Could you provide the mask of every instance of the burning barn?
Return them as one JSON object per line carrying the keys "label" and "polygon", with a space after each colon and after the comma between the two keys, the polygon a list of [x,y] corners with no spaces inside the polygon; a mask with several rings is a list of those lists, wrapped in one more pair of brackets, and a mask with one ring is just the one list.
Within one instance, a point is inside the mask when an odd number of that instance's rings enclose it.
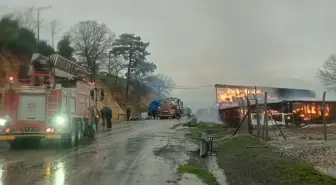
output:
{"label": "burning barn", "polygon": [[[278,88],[274,87],[257,87],[247,86],[225,85],[216,85],[217,105],[219,110],[219,114],[222,121],[234,126],[238,125],[241,118],[247,111],[247,105],[246,96],[250,101],[250,113],[254,115],[256,111],[255,102],[255,96],[258,100],[260,110],[264,110],[264,92],[268,93],[267,101],[267,106],[270,111],[268,117],[281,123],[289,124],[287,123],[297,124],[304,123],[309,124],[322,123],[322,101],[316,99],[316,93],[313,91],[301,89]],[[331,102],[326,102],[325,117],[327,122],[336,122],[336,102]]]}

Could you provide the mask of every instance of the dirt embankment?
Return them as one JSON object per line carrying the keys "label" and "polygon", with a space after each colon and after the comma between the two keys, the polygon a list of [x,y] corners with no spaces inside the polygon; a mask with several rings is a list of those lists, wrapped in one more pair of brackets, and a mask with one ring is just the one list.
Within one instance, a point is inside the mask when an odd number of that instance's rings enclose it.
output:
{"label": "dirt embankment", "polygon": [[[126,79],[118,77],[105,75],[102,75],[98,77],[105,86],[107,96],[110,97],[109,100],[104,101],[105,104],[111,105],[111,108],[116,107],[115,110],[121,114],[126,112],[126,107],[131,109],[131,116],[139,116],[141,112],[148,112],[148,107],[150,103],[154,100],[158,98],[158,95],[149,87],[142,84],[142,85],[130,83],[128,99],[128,105],[125,104],[125,95]],[[112,104],[119,104],[117,106]],[[123,111],[117,111],[121,109]]]}
{"label": "dirt embankment", "polygon": [[119,120],[124,120],[125,118],[125,112],[123,108],[118,104],[115,98],[111,92],[106,86],[104,89],[105,94],[104,99],[103,101],[98,103],[98,109],[101,110],[101,109],[104,105],[110,107],[112,110],[112,119],[116,121]]}
{"label": "dirt embankment", "polygon": [[[104,105],[108,106],[112,109],[113,113],[113,120],[117,121],[118,120],[124,120],[126,115],[126,107],[124,102],[124,98],[120,90],[113,88],[109,88],[105,85],[103,85],[105,94],[104,99],[103,101],[98,103],[98,109],[100,110]],[[133,99],[130,100],[131,102],[127,107],[131,109],[131,116],[139,116],[141,112],[146,112],[148,111],[148,107],[151,102],[157,98],[157,96],[153,93],[149,93],[147,94],[139,97],[139,103]]]}

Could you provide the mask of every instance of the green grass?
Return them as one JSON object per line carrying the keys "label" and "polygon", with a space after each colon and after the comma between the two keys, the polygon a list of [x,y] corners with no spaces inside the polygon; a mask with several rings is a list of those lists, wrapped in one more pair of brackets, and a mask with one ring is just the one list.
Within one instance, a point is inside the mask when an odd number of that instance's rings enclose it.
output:
{"label": "green grass", "polygon": [[208,185],[220,185],[217,181],[215,176],[212,173],[197,166],[191,165],[182,165],[178,167],[178,172],[182,174],[184,173],[188,173],[193,174],[195,175],[205,183]]}
{"label": "green grass", "polygon": [[283,162],[285,163],[279,163],[275,166],[279,169],[280,173],[287,175],[286,176],[286,177],[281,179],[281,184],[286,185],[302,184],[309,185],[331,185],[336,184],[336,179],[325,175],[319,172],[311,166],[306,164],[301,164],[289,163],[285,161]]}
{"label": "green grass", "polygon": [[189,133],[187,133],[187,137],[195,138],[199,138],[201,134],[201,132],[204,132],[209,135],[213,134],[217,134],[222,133],[224,134],[228,132],[228,129],[226,128],[222,128],[221,125],[212,123],[200,122],[197,126],[191,127],[188,128]]}
{"label": "green grass", "polygon": [[218,154],[218,162],[220,167],[224,169],[227,179],[230,184],[241,185],[250,184],[251,180],[257,184],[266,185],[336,185],[336,179],[326,175],[322,174],[310,165],[300,163],[293,159],[283,156],[272,148],[255,137],[249,136],[241,136],[220,144]]}

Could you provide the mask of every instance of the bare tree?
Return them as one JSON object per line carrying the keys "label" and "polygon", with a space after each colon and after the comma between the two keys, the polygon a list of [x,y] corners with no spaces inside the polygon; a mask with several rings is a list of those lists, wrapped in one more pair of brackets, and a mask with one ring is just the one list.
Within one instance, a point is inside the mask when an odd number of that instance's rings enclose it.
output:
{"label": "bare tree", "polygon": [[148,76],[145,80],[145,84],[152,87],[159,95],[160,96],[168,96],[172,90],[176,85],[175,83],[170,76],[168,76],[162,73],[159,73],[154,75]]}
{"label": "bare tree", "polygon": [[35,30],[37,27],[37,17],[34,12],[36,11],[36,7],[32,6],[22,11],[17,11],[14,15],[19,21],[19,25],[31,31],[35,32]]}
{"label": "bare tree", "polygon": [[117,84],[118,78],[121,71],[127,69],[128,65],[128,62],[123,59],[124,58],[118,57],[113,57],[110,62],[108,61],[107,61],[103,63],[104,65],[108,70],[108,74],[116,77],[114,83],[115,84]]}
{"label": "bare tree", "polygon": [[60,22],[58,20],[54,20],[50,22],[50,28],[51,34],[52,46],[54,49],[54,43],[55,37],[61,30],[60,26]]}
{"label": "bare tree", "polygon": [[156,76],[163,81],[165,85],[164,86],[160,86],[158,87],[158,91],[159,95],[169,95],[169,94],[176,85],[172,78],[169,76],[162,73],[158,73]]}
{"label": "bare tree", "polygon": [[320,69],[319,69],[317,74],[319,78],[323,81],[324,84],[329,90],[336,91],[336,55],[333,55],[329,57],[329,60],[328,58]]}
{"label": "bare tree", "polygon": [[[127,61],[126,61],[123,59],[119,57],[113,57],[111,60],[110,64],[107,63],[106,66],[107,66],[109,70],[108,72],[111,76],[112,75],[118,76],[121,70],[128,68],[127,67]],[[109,65],[111,66],[108,66]]]}
{"label": "bare tree", "polygon": [[[111,50],[115,35],[105,24],[101,24],[96,21],[81,21],[74,26],[70,32],[74,49],[75,49],[75,55],[84,61],[89,70],[92,70],[95,74],[96,70],[97,63],[108,60],[109,51]],[[93,77],[96,75],[93,73]]]}

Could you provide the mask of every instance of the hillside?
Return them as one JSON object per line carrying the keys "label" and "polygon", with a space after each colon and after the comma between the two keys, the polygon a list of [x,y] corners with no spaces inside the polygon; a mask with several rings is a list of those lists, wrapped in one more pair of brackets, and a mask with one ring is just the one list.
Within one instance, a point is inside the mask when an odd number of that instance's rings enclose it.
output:
{"label": "hillside", "polygon": [[142,112],[148,112],[148,106],[154,99],[158,98],[158,94],[153,91],[153,89],[147,86],[140,83],[132,82],[130,83],[129,92],[129,105],[125,105],[125,95],[126,79],[118,77],[112,76],[106,76],[102,75],[97,77],[103,82],[105,86],[105,93],[106,99],[105,97],[104,103],[111,107],[116,114],[114,112],[115,119],[117,116],[117,114],[124,114],[126,107],[131,108],[133,116],[137,116]]}

